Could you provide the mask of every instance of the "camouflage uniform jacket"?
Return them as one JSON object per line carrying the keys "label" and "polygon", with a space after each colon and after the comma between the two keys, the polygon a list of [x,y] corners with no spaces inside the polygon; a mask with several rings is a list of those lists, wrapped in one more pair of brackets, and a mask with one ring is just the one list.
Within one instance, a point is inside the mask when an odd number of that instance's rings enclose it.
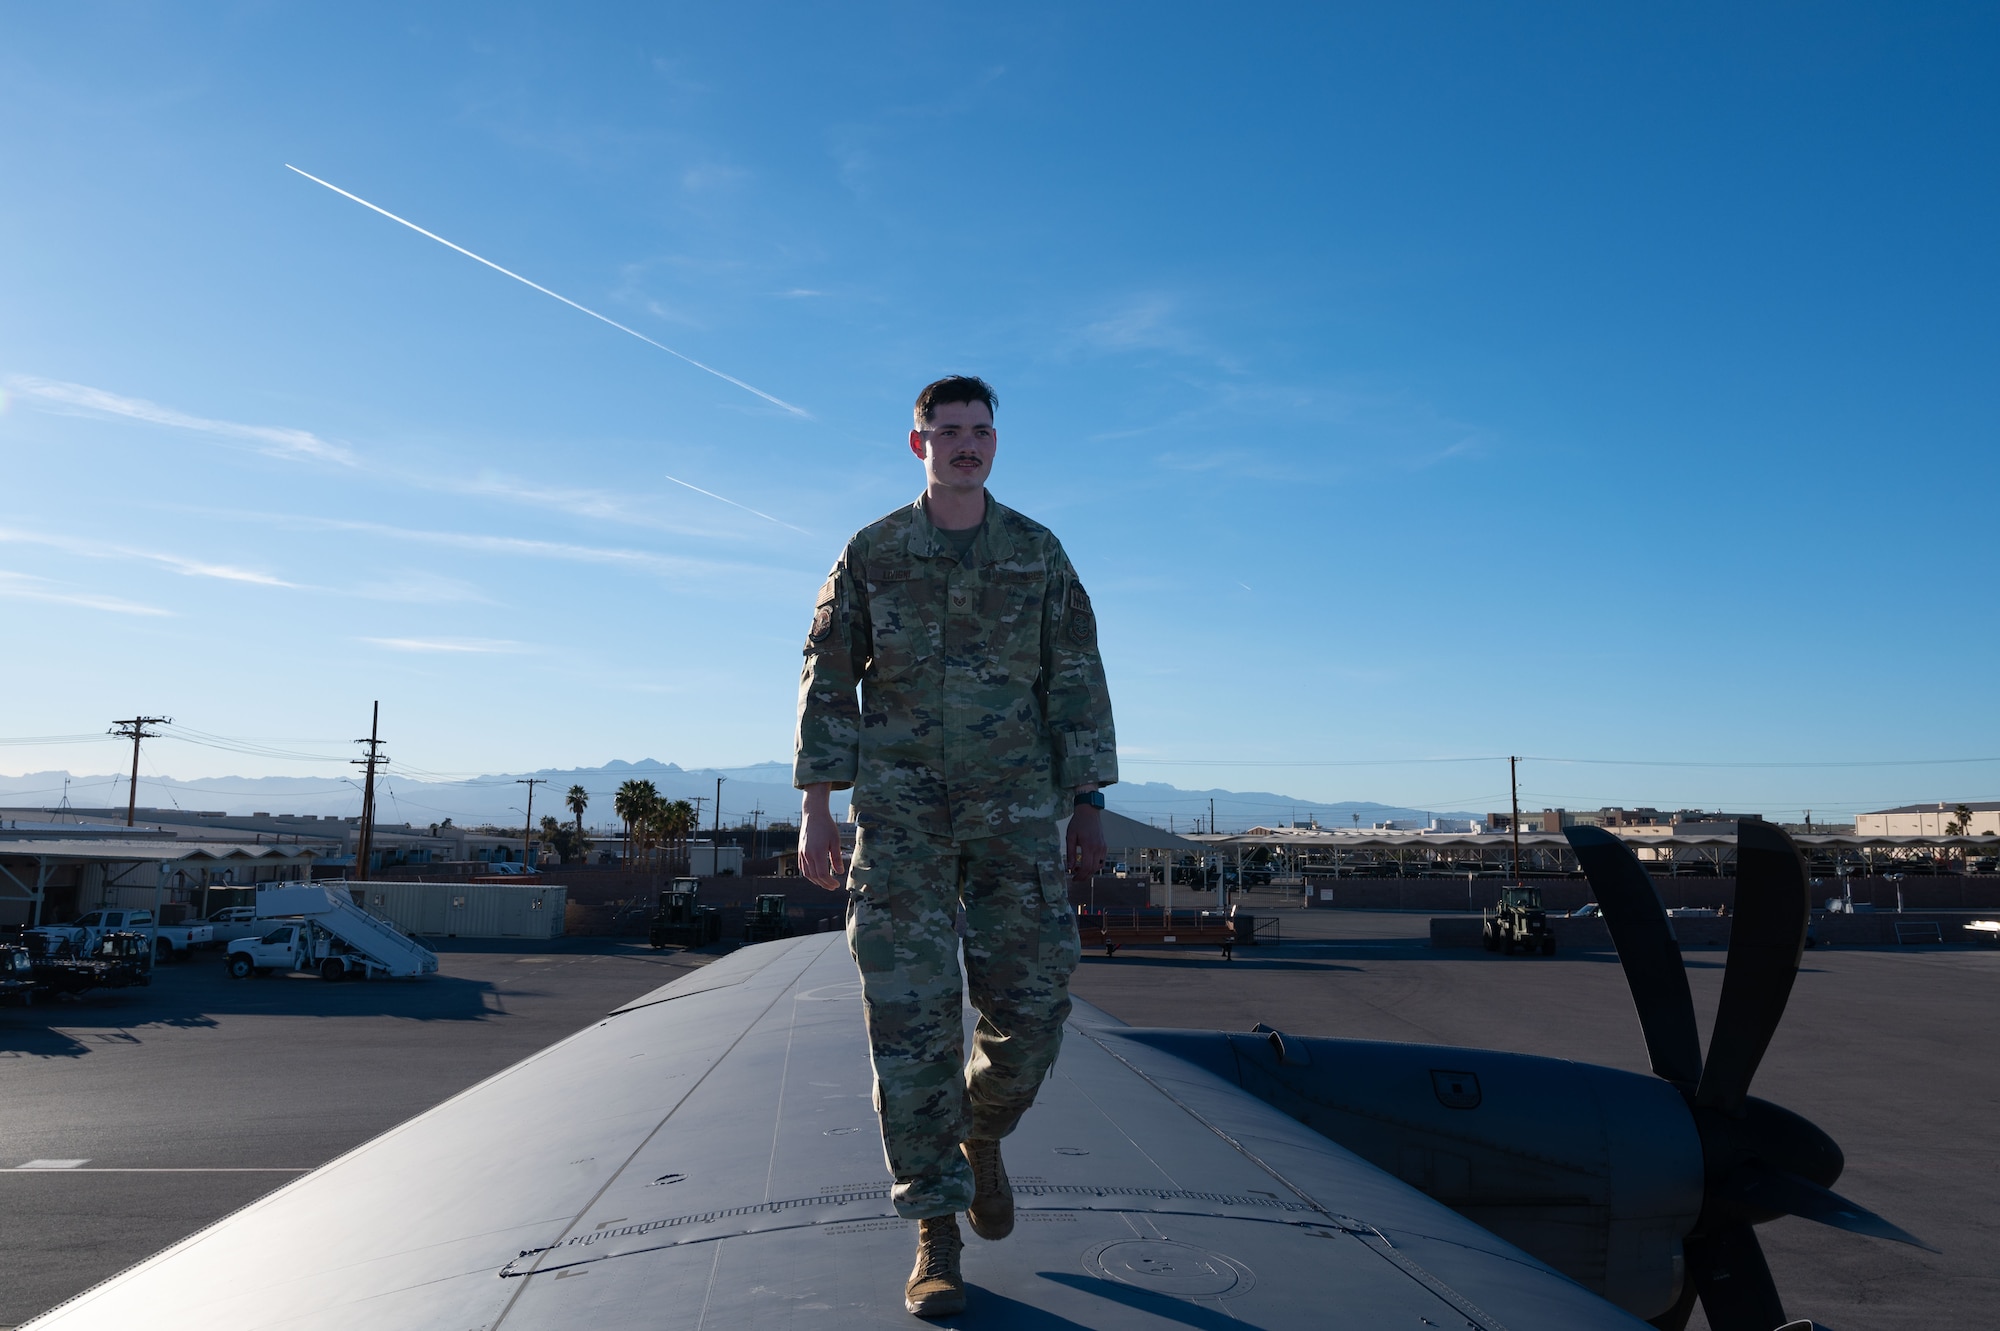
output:
{"label": "camouflage uniform jacket", "polygon": [[992,835],[1029,821],[1067,816],[1071,789],[1118,780],[1112,716],[1090,600],[1060,544],[1049,530],[988,498],[985,523],[961,564],[931,522],[921,498],[853,535],[818,596],[800,684],[794,784],[853,788],[857,819],[864,824],[895,824],[958,840]]}

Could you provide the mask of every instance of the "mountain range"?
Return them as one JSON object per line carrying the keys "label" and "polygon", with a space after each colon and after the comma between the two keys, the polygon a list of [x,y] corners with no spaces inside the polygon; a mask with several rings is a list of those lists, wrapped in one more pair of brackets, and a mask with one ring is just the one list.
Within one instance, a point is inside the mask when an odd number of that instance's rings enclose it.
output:
{"label": "mountain range", "polygon": [[[419,781],[390,771],[379,778],[378,817],[421,826],[451,818],[457,825],[518,824],[527,794],[521,783],[531,778],[548,783],[534,787],[534,813],[570,817],[561,802],[571,786],[582,785],[589,795],[585,824],[608,827],[617,823],[611,804],[615,790],[626,780],[649,780],[664,797],[698,801],[704,827],[714,820],[717,777],[721,778],[722,821],[726,827],[748,821],[754,812],[760,822],[794,821],[798,802],[788,763],[768,762],[738,767],[684,769],[675,763],[646,759],[635,762],[616,760],[594,767],[493,774],[456,782]],[[1316,820],[1321,827],[1364,826],[1379,822],[1479,816],[1461,811],[1426,811],[1367,801],[1320,802],[1271,792],[1181,788],[1161,782],[1124,782],[1107,789],[1107,806],[1130,817],[1183,831],[1205,827],[1211,815],[1222,831]],[[260,812],[352,816],[360,811],[359,781],[318,777],[222,777],[183,781],[167,777],[140,777],[139,806],[246,814]],[[0,777],[0,803],[16,808],[55,808],[65,797],[74,808],[123,808],[127,794],[124,774],[81,775],[52,771]],[[845,812],[845,795],[835,798],[836,813]]]}

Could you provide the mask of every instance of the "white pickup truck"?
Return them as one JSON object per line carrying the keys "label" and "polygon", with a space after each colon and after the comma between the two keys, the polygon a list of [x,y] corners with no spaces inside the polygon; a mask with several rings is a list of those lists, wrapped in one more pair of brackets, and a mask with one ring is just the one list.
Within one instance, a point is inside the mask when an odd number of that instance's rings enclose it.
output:
{"label": "white pickup truck", "polygon": [[270,922],[257,917],[254,906],[235,906],[215,910],[207,918],[206,922],[212,930],[212,945],[222,947],[241,938],[260,937],[271,929]]}
{"label": "white pickup truck", "polygon": [[368,977],[368,961],[329,932],[309,921],[286,921],[259,936],[235,939],[228,946],[227,970],[231,977],[240,979],[272,972],[293,970],[316,973],[328,981]]}
{"label": "white pickup truck", "polygon": [[99,938],[107,932],[128,931],[150,934],[157,933],[156,956],[161,962],[184,958],[192,948],[209,945],[215,939],[212,927],[206,923],[155,926],[152,910],[109,910],[91,911],[73,922],[41,926],[30,932],[41,937],[48,954],[81,956],[91,952]]}

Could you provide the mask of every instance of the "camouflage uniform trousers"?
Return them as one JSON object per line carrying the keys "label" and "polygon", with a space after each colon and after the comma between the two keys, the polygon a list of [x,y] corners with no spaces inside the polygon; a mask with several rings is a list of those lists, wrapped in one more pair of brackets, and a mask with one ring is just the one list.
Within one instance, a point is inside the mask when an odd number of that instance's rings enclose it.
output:
{"label": "camouflage uniform trousers", "polygon": [[[893,1176],[892,1204],[904,1218],[927,1218],[965,1210],[974,1199],[974,1177],[958,1146],[966,1137],[1001,1138],[1012,1132],[1054,1064],[1071,1004],[1067,988],[1081,950],[1061,866],[1056,824],[1042,821],[1000,835],[957,841],[895,826],[861,826],[849,874],[848,941],[860,972],[887,1163]],[[968,993],[978,1017],[969,1064],[964,1057],[963,997]],[[962,902],[966,916],[963,981],[955,916]]]}

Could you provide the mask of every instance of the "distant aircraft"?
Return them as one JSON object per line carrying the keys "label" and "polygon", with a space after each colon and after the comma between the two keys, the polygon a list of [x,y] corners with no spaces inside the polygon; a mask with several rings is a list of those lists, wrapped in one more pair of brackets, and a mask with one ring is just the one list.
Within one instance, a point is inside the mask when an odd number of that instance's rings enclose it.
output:
{"label": "distant aircraft", "polygon": [[[1899,1228],[1826,1190],[1843,1164],[1837,1146],[1802,1118],[1745,1093],[1785,1004],[1803,945],[1808,890],[1803,863],[1779,830],[1743,826],[1737,907],[1715,1033],[1704,1062],[1678,949],[1645,871],[1614,837],[1590,828],[1570,832],[1617,941],[1657,1077],[1490,1050],[1130,1027],[1079,1003],[1055,1075],[1007,1148],[1020,1222],[1012,1238],[966,1250],[971,1309],[948,1324],[1067,1331],[1074,1328],[1444,1328],[1492,1331],[1681,1327],[1698,1296],[1715,1331],[1774,1331],[1785,1319],[1751,1226],[1784,1213],[1914,1244]],[[855,972],[839,934],[751,946],[647,996],[36,1319],[36,1328],[450,1330],[913,1327],[900,1302],[913,1233],[890,1207]]]}

